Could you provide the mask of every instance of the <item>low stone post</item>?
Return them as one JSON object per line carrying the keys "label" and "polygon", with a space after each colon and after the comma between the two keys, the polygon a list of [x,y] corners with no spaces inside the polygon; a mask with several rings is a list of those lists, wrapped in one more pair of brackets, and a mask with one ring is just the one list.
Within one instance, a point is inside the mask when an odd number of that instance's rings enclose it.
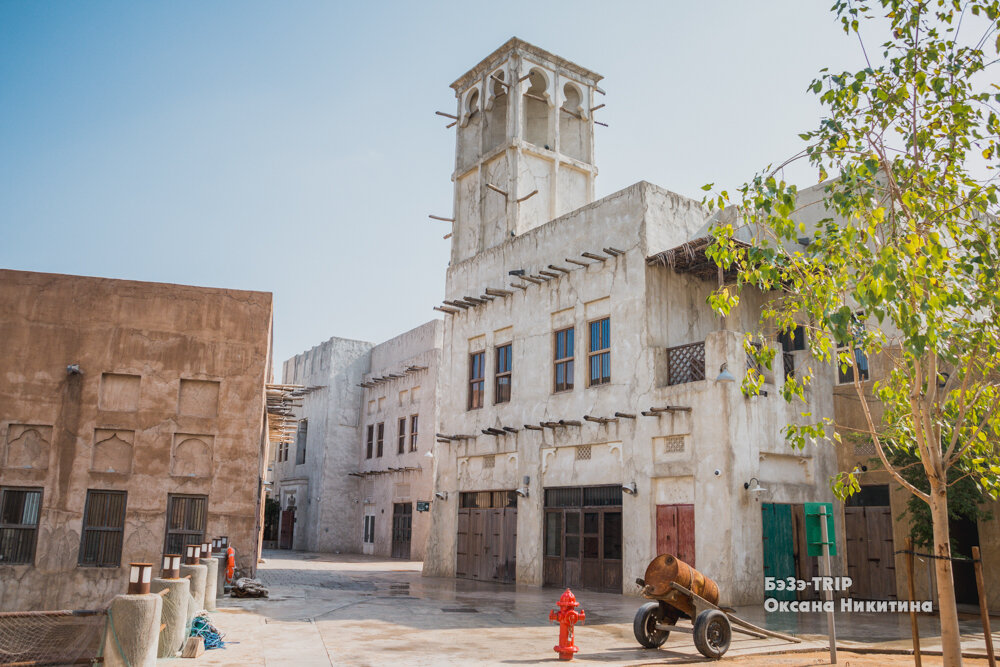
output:
{"label": "low stone post", "polygon": [[200,564],[200,545],[187,545],[185,562],[180,568],[181,577],[190,577],[190,593],[191,599],[187,617],[189,621],[194,618],[196,613],[205,608],[205,592],[207,572],[207,567]]}
{"label": "low stone post", "polygon": [[209,611],[213,611],[217,609],[216,603],[217,595],[218,575],[219,559],[212,557],[207,558],[201,558],[201,564],[205,565],[207,569],[205,590],[204,597],[204,608]]}
{"label": "low stone post", "polygon": [[[131,593],[115,597],[108,610],[109,619],[105,630],[103,651],[104,665],[108,667],[156,667],[163,601],[159,594],[145,592],[143,593]],[[130,581],[130,590],[149,590],[150,578],[141,576],[140,581]],[[136,563],[132,569],[131,579],[136,579]]]}
{"label": "low stone post", "polygon": [[154,578],[151,583],[151,592],[159,594],[163,601],[161,619],[163,628],[159,636],[157,658],[173,658],[183,646],[186,636],[190,599],[190,579],[180,578],[180,555],[165,554],[163,569],[160,578]]}

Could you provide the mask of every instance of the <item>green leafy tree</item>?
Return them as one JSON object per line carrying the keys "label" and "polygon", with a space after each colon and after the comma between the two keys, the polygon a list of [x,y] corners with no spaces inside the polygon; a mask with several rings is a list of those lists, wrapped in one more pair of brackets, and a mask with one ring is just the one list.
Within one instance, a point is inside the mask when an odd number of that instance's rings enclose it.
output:
{"label": "green leafy tree", "polygon": [[[985,498],[974,479],[960,470],[956,465],[948,469],[948,514],[950,519],[965,519],[975,523],[992,520],[993,514],[984,507]],[[929,505],[918,497],[911,495],[906,503],[906,510],[897,520],[907,520],[914,546],[918,548],[934,548],[933,527]],[[927,494],[931,490],[919,460],[903,449],[897,449],[889,460],[906,480]],[[970,558],[972,553],[959,551],[956,541],[953,537],[950,542],[953,556]],[[877,459],[872,462],[878,464]]]}
{"label": "green leafy tree", "polygon": [[[773,363],[773,348],[750,344],[761,336],[804,326],[812,362],[782,385],[785,400],[799,401],[825,362],[850,375],[865,419],[860,425],[836,425],[804,415],[804,421],[785,430],[791,445],[801,447],[807,440],[841,440],[841,434],[862,435],[874,443],[879,460],[889,475],[929,508],[932,533],[945,665],[961,665],[948,526],[948,487],[955,479],[970,479],[979,493],[995,498],[1000,494],[1000,389],[997,381],[1000,356],[1000,225],[996,216],[1000,91],[996,69],[1000,47],[1000,4],[995,0],[837,0],[832,10],[848,35],[857,38],[868,65],[858,72],[823,72],[809,87],[826,109],[817,129],[800,135],[808,146],[791,160],[806,160],[819,172],[820,190],[801,191],[777,177],[782,167],[760,173],[731,196],[724,191],[705,198],[710,207],[735,208],[737,224],[717,224],[710,256],[738,277],[709,297],[714,310],[724,315],[737,305],[745,288],[770,294],[762,313],[760,331],[748,336],[747,352],[766,367]],[[854,472],[839,475],[833,487],[842,498],[860,488]],[[920,484],[893,462],[899,454],[919,462]],[[867,45],[861,34],[884,29],[887,37],[877,50]],[[763,378],[752,370],[743,384],[746,392],[758,391]],[[885,371],[866,381],[867,359],[878,360]]]}

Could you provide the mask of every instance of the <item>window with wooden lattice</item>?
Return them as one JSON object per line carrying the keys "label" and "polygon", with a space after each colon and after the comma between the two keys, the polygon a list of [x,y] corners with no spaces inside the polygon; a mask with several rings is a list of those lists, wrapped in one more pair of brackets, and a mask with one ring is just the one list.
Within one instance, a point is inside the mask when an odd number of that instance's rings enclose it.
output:
{"label": "window with wooden lattice", "polygon": [[674,385],[698,381],[705,379],[705,346],[704,341],[690,344],[667,348],[668,376],[668,385]]}

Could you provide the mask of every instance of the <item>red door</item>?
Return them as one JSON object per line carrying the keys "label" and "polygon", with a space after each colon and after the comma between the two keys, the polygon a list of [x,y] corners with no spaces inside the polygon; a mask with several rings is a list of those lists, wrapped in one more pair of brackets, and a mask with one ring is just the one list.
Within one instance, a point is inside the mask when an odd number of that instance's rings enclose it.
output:
{"label": "red door", "polygon": [[280,529],[279,548],[284,549],[291,549],[293,541],[295,517],[295,509],[282,510],[280,524]]}
{"label": "red door", "polygon": [[674,505],[657,505],[656,512],[656,546],[657,554],[670,554],[695,568],[695,561],[694,509],[692,504],[676,504]]}

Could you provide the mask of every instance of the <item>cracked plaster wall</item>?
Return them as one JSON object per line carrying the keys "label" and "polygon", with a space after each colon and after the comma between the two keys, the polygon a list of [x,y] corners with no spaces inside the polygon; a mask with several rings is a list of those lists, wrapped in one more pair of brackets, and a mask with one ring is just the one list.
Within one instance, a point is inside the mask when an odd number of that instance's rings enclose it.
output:
{"label": "cracked plaster wall", "polygon": [[[756,317],[760,299],[750,298],[728,318],[724,332],[704,300],[714,284],[644,263],[646,257],[684,242],[705,223],[705,213],[698,204],[643,181],[449,267],[446,285],[447,299],[482,294],[487,286],[507,288],[514,294],[445,318],[440,400],[440,433],[476,435],[475,439],[436,444],[435,490],[449,492],[448,501],[433,504],[432,527],[424,571],[427,575],[454,576],[458,496],[463,491],[518,488],[530,476],[529,496],[518,500],[517,582],[536,585],[542,584],[543,488],[553,486],[637,483],[638,494],[623,496],[623,593],[638,593],[632,582],[655,554],[655,504],[694,503],[697,566],[718,582],[728,605],[762,600],[761,502],[795,502],[831,499],[827,480],[836,468],[830,451],[814,449],[792,458],[779,429],[794,415],[771,383],[769,397],[745,399],[736,384],[717,384],[713,379],[724,361],[738,378],[746,371],[741,332]],[[706,380],[666,387],[664,347],[705,340]],[[611,384],[586,388],[588,322],[604,316],[611,318]],[[575,390],[553,394],[553,331],[575,325]],[[510,339],[513,346],[512,401],[493,405],[493,347]],[[486,349],[486,398],[482,409],[467,410],[468,353]],[[573,269],[569,274],[523,291],[509,286],[509,270],[524,269],[529,275],[551,264]],[[542,421],[581,420],[584,415],[611,417],[617,411],[637,414],[637,420],[533,431],[522,427]],[[564,261],[586,251],[602,254],[604,246],[622,249],[625,254],[579,268]],[[750,477],[780,478],[769,498],[751,497],[742,487]],[[666,404],[691,406],[692,412],[658,417],[638,416],[639,411]],[[483,427],[518,427],[519,433],[498,437],[480,434]],[[665,452],[663,443],[670,437],[683,436],[683,452]],[[591,444],[591,460],[576,460],[572,447]],[[832,402],[815,400],[813,414],[832,414]],[[800,477],[787,480],[787,460],[767,453],[780,450]],[[483,465],[487,455],[495,455],[493,469]]]}

